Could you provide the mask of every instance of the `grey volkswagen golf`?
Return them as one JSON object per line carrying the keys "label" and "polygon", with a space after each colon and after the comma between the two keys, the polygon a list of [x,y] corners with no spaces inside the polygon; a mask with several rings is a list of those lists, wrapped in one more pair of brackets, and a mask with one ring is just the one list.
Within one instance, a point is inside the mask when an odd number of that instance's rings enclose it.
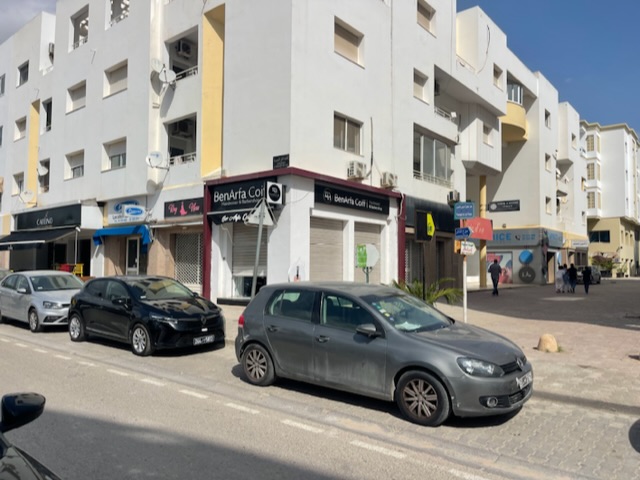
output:
{"label": "grey volkswagen golf", "polygon": [[459,323],[420,300],[398,289],[384,286],[343,282],[312,283],[312,282],[265,285],[240,315],[235,350],[247,381],[258,386],[270,385],[279,377],[297,380],[389,401],[395,401],[405,418],[420,425],[439,426],[452,414],[460,417],[494,415],[517,411],[532,395],[533,371],[522,350],[508,339],[479,327]]}

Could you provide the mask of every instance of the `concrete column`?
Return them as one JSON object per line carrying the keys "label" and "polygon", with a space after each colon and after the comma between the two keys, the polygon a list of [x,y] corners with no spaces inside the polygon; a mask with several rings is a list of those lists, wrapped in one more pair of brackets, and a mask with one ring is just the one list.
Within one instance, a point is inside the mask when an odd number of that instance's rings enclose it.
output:
{"label": "concrete column", "polygon": [[[486,271],[487,273],[487,261],[486,263],[487,251],[486,240],[480,240],[479,245],[479,284],[481,288],[485,288],[487,285]],[[486,218],[486,208],[487,204],[486,193],[486,176],[482,174],[479,178],[479,218]]]}

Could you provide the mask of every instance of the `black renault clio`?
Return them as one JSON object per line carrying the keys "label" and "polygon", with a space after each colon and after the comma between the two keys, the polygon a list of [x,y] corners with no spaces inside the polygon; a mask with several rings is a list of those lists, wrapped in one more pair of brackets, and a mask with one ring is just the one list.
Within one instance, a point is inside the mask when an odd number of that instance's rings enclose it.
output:
{"label": "black renault clio", "polygon": [[72,341],[82,341],[88,336],[102,337],[129,343],[134,354],[142,356],[150,355],[157,349],[177,348],[210,344],[225,344],[225,322],[221,309],[210,301],[196,294],[175,279],[159,276],[112,276],[93,279],[86,283],[83,289],[72,298],[69,313],[69,333]]}

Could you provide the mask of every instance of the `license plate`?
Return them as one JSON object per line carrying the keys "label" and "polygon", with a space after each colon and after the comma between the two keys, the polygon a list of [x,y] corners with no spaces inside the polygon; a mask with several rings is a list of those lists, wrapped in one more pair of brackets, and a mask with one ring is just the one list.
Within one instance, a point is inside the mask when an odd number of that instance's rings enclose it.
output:
{"label": "license plate", "polygon": [[213,343],[215,339],[215,335],[209,335],[201,337],[197,337],[193,339],[193,344],[196,345],[200,345],[209,343]]}
{"label": "license plate", "polygon": [[524,375],[521,377],[516,377],[516,382],[520,390],[524,388],[529,385],[532,381],[532,372],[528,372],[528,373]]}

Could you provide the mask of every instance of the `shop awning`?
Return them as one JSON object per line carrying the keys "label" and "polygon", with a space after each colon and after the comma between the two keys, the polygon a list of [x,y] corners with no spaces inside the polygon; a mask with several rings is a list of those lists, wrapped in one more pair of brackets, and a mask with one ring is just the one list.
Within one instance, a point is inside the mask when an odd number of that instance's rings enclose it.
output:
{"label": "shop awning", "polygon": [[101,245],[103,242],[102,238],[109,236],[126,236],[141,235],[142,245],[149,245],[152,241],[151,231],[147,225],[129,225],[131,226],[108,227],[96,231],[93,236],[94,245]]}
{"label": "shop awning", "polygon": [[53,242],[63,238],[75,232],[75,227],[73,228],[61,228],[25,231],[15,231],[4,237],[0,238],[0,250],[36,248],[48,242]]}

